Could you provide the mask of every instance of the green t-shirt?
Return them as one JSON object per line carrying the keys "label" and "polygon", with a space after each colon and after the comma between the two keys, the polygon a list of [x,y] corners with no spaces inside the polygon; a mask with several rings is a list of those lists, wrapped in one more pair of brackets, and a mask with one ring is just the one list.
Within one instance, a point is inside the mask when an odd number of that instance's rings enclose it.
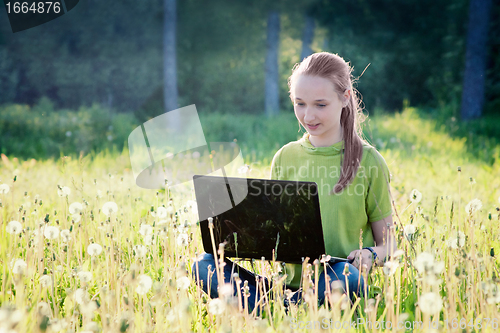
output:
{"label": "green t-shirt", "polygon": [[[277,152],[273,159],[271,169],[271,179],[285,180],[312,181],[317,183],[318,189],[326,254],[346,258],[352,250],[359,249],[361,229],[363,247],[375,246],[370,223],[389,217],[392,213],[389,184],[390,178],[388,167],[384,159],[375,148],[367,144],[363,144],[363,155],[356,175],[350,184],[339,194],[330,194],[340,176],[342,168],[341,163],[342,149],[345,142],[341,141],[329,147],[314,147],[309,140],[309,134],[305,133],[300,140],[288,143]],[[287,264],[287,285],[297,289],[300,285],[301,271],[301,265]]]}

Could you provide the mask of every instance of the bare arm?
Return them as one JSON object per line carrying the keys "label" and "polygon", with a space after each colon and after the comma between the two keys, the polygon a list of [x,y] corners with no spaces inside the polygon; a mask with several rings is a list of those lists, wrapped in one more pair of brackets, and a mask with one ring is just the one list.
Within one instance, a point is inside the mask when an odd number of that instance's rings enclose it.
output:
{"label": "bare arm", "polygon": [[[375,246],[371,248],[377,253],[377,263],[381,265],[385,258],[393,253],[397,250],[397,246],[395,236],[390,232],[390,228],[394,223],[391,215],[381,220],[371,223],[372,232],[375,243]],[[355,259],[353,265],[359,269],[359,259],[360,253],[362,258],[361,260],[363,264],[366,264],[368,272],[370,271],[373,264],[373,255],[369,250],[363,249],[365,250],[354,250],[349,254],[348,259]]]}

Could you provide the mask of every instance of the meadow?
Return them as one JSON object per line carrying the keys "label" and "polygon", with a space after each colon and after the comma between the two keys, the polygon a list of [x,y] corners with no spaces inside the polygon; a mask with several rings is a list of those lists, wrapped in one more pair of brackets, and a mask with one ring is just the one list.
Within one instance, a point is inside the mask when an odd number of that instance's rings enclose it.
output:
{"label": "meadow", "polygon": [[[285,311],[283,300],[287,295],[277,263],[255,260],[256,271],[275,281],[275,286],[262,306],[261,316],[240,309],[231,292],[222,292],[219,300],[209,299],[192,280],[191,268],[195,258],[202,251],[192,182],[158,191],[142,189],[135,185],[127,149],[75,154],[53,158],[24,159],[2,154],[0,166],[0,332],[202,332],[383,331],[452,331],[459,332],[496,331],[500,325],[500,272],[497,258],[500,253],[500,146],[493,142],[481,143],[459,136],[451,136],[446,128],[435,121],[419,116],[415,109],[406,106],[400,113],[370,117],[365,124],[365,135],[382,153],[391,171],[391,191],[398,250],[383,267],[374,268],[368,277],[369,294],[352,304],[336,289],[331,290],[324,305],[317,307],[311,274],[322,263],[310,262],[304,266],[306,298],[304,302]],[[238,138],[245,162],[250,166],[244,176],[268,178],[272,155],[285,141],[300,135],[293,115],[284,115],[259,128],[261,141],[242,136]],[[258,121],[234,117],[234,126],[256,125]],[[207,119],[201,121],[216,133],[220,118]],[[244,288],[237,296],[245,297]]]}

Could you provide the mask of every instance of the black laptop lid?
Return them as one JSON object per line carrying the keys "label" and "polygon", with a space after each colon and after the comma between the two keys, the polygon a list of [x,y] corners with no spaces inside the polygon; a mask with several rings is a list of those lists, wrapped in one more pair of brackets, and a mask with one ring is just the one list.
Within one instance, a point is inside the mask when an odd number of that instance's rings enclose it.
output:
{"label": "black laptop lid", "polygon": [[203,244],[205,252],[213,254],[213,250],[208,223],[208,217],[213,217],[215,248],[218,249],[220,243],[226,242],[224,249],[225,256],[229,257],[250,258],[272,260],[273,250],[276,250],[276,260],[294,263],[301,263],[303,258],[308,257],[313,259],[321,257],[325,252],[317,187],[317,183],[311,182],[285,181],[260,179],[206,176],[195,175],[193,178],[200,222]]}

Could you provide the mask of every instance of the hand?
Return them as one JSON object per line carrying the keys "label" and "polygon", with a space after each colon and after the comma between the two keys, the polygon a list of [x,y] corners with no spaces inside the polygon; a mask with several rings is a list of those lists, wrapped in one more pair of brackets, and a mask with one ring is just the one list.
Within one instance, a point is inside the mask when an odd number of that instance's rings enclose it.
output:
{"label": "hand", "polygon": [[363,266],[366,266],[366,270],[368,274],[369,273],[373,265],[373,255],[369,250],[365,249],[359,250],[360,249],[352,251],[348,256],[347,259],[351,260],[354,259],[353,263],[351,264],[357,268],[357,269],[361,271],[360,268],[360,255],[361,257],[361,262]]}

